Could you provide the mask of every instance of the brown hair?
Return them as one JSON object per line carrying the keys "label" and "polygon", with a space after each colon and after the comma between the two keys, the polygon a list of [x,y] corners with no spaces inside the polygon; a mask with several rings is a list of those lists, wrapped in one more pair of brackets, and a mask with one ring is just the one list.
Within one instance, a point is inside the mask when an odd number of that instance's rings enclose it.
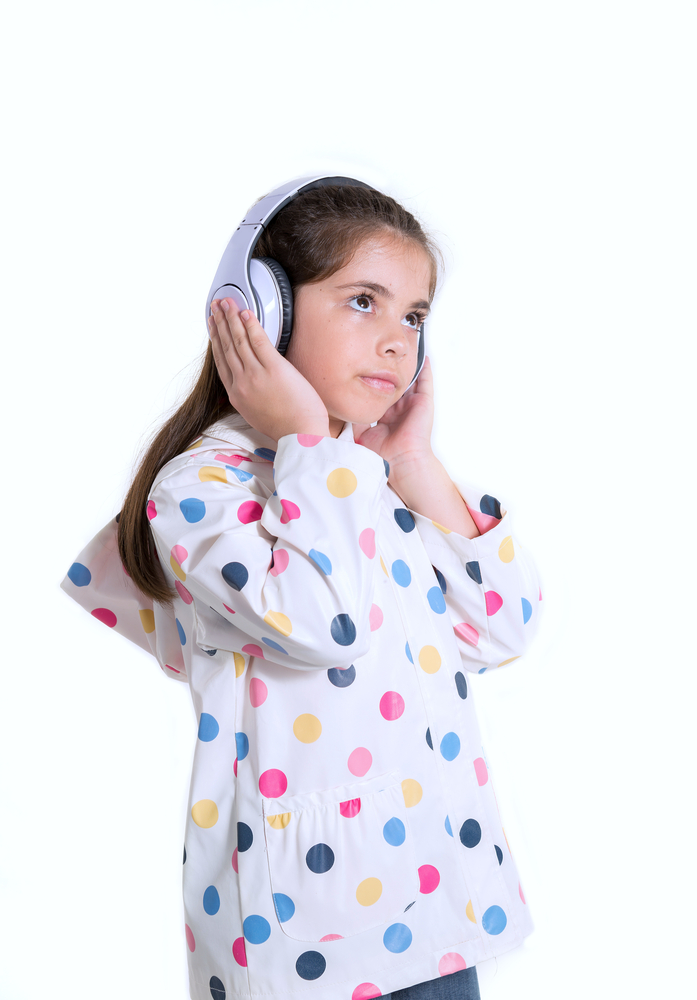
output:
{"label": "brown hair", "polygon": [[[434,296],[442,258],[437,247],[412,214],[390,197],[370,188],[354,186],[326,186],[302,193],[273,218],[262,234],[253,252],[253,257],[271,257],[284,267],[294,292],[301,286],[324,279],[345,266],[365,239],[382,233],[399,237],[421,248],[431,262],[430,299]],[[159,470],[169,461],[184,451],[211,425],[223,416],[234,412],[218,374],[210,343],[206,350],[199,376],[190,394],[156,434],[137,469],[118,520],[118,543],[121,560],[136,586],[151,599],[169,605],[174,596],[158,560],[146,510],[148,496]]]}

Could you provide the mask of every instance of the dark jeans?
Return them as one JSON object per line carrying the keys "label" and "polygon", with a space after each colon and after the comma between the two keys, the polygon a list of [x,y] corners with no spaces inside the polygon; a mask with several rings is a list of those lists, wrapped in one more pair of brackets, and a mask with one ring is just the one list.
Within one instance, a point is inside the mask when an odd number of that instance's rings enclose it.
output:
{"label": "dark jeans", "polygon": [[383,1000],[480,1000],[480,996],[476,966],[472,967],[425,982],[399,990],[384,996]]}

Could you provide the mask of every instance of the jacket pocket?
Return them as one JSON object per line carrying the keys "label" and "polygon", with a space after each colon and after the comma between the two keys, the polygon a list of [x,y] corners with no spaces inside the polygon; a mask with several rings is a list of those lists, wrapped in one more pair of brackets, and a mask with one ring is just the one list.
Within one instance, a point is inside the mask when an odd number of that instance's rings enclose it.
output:
{"label": "jacket pocket", "polygon": [[417,899],[419,886],[413,839],[409,829],[399,772],[393,771],[364,781],[301,795],[262,800],[267,854],[275,909],[281,928],[288,937],[303,941],[318,941],[354,935],[394,918]]}

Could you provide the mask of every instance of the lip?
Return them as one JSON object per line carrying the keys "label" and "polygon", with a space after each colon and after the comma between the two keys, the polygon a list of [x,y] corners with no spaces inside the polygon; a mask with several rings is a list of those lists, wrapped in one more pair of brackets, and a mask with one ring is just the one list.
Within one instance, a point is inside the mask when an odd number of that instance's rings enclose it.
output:
{"label": "lip", "polygon": [[395,375],[388,371],[379,371],[360,376],[361,380],[368,385],[383,392],[393,392],[397,387],[397,380]]}

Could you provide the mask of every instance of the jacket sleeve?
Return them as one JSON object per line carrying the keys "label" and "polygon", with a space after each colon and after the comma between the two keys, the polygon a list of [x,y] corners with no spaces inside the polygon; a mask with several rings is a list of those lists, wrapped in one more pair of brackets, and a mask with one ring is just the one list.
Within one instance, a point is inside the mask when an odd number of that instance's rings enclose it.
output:
{"label": "jacket sleeve", "polygon": [[521,656],[537,632],[541,610],[541,588],[533,560],[514,535],[510,516],[493,496],[479,493],[458,483],[457,487],[481,535],[470,540],[413,511],[418,530],[435,571],[458,643],[464,668],[472,672],[484,673],[488,668],[502,666]]}
{"label": "jacket sleeve", "polygon": [[378,455],[352,442],[307,435],[288,435],[280,438],[274,460],[274,493],[254,474],[225,464],[225,456],[199,452],[181,464],[177,459],[151,491],[149,507],[151,527],[162,566],[166,567],[182,601],[194,601],[197,612],[197,642],[260,656],[276,663],[300,669],[348,666],[367,651],[370,643],[369,615],[374,585],[374,534],[378,519],[381,494],[386,484],[384,463]]}

